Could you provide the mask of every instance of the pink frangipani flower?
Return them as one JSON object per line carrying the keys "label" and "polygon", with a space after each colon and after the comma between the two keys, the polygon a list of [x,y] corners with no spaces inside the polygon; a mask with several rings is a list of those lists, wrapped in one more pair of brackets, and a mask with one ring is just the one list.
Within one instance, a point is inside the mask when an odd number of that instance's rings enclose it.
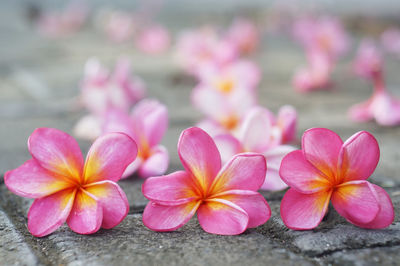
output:
{"label": "pink frangipani flower", "polygon": [[[166,132],[168,125],[168,112],[166,106],[155,100],[149,99],[144,99],[137,104],[133,109],[131,115],[121,110],[110,110],[105,116],[103,128],[103,133],[112,132],[122,132],[128,135],[134,139],[138,146],[138,155],[135,161],[130,164],[122,176],[122,178],[126,178],[136,172],[142,177],[157,176],[165,173],[169,164],[169,157],[167,149],[159,143]],[[134,149],[132,152],[136,152]]]}
{"label": "pink frangipani flower", "polygon": [[222,167],[220,155],[216,146],[211,137],[205,132],[198,128],[189,128],[182,133],[178,143],[178,154],[186,171],[180,171],[164,176],[148,178],[143,184],[142,189],[144,196],[150,200],[143,213],[143,222],[149,229],[157,231],[172,231],[178,229],[189,221],[197,211],[197,217],[202,228],[209,233],[224,235],[234,235],[242,233],[248,228],[256,227],[266,222],[271,214],[270,208],[264,197],[257,192],[265,179],[266,161],[262,155],[253,153],[245,153],[237,155]]}
{"label": "pink frangipani flower", "polygon": [[6,186],[14,193],[21,196],[35,199],[28,213],[28,229],[35,236],[40,237],[45,236],[53,232],[66,222],[74,232],[82,234],[91,234],[97,232],[101,227],[108,229],[116,226],[125,218],[129,210],[129,205],[125,194],[115,181],[118,181],[128,165],[136,158],[137,150],[135,142],[125,134],[119,133],[113,133],[102,136],[95,141],[89,151],[85,163],[77,142],[69,135],[57,129],[45,128],[38,128],[29,136],[28,145],[32,158],[19,167],[6,173],[4,179]]}
{"label": "pink frangipani flower", "polygon": [[296,130],[297,114],[295,109],[290,106],[283,106],[279,113],[278,119],[268,110],[262,107],[254,107],[248,112],[240,126],[239,134],[237,138],[229,134],[221,134],[214,137],[214,140],[221,154],[222,161],[227,162],[230,158],[236,154],[244,152],[255,152],[264,155],[268,163],[265,181],[260,189],[276,191],[284,189],[288,186],[282,181],[279,175],[279,169],[281,161],[285,155],[296,149],[286,144],[288,140],[293,141],[295,137]]}
{"label": "pink frangipani flower", "polygon": [[290,153],[281,161],[280,176],[290,187],[284,196],[281,203],[281,216],[286,226],[295,230],[305,230],[312,229],[318,226],[326,214],[330,200],[338,213],[351,223],[359,227],[375,229],[388,227],[394,220],[394,212],[391,200],[385,190],[378,186],[365,181],[374,171],[378,163],[380,154],[377,141],[371,134],[365,131],[358,132],[352,136],[344,143],[338,135],[330,130],[322,128],[314,128],[306,131],[302,138],[302,149]]}
{"label": "pink frangipani flower", "polygon": [[144,52],[150,54],[159,54],[165,52],[169,48],[171,41],[170,35],[167,29],[161,25],[155,24],[147,27],[141,30],[136,38],[136,44],[139,49]]}

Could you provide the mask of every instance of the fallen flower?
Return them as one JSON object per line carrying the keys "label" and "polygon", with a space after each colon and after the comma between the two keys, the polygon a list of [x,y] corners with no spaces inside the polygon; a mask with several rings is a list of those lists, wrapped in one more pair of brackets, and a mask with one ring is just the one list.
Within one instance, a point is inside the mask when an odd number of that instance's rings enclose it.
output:
{"label": "fallen flower", "polygon": [[[167,150],[160,142],[168,127],[168,112],[166,106],[160,103],[156,100],[148,99],[144,99],[137,104],[133,109],[131,115],[126,112],[119,110],[111,110],[106,113],[103,128],[103,133],[114,132],[122,132],[128,135],[135,140],[138,146],[138,155],[135,161],[130,164],[122,176],[122,178],[126,178],[136,172],[141,177],[145,178],[151,176],[157,176],[165,173],[169,164],[169,156]],[[136,153],[136,150],[131,151]]]}
{"label": "fallen flower", "polygon": [[108,229],[116,226],[125,218],[129,210],[129,205],[125,194],[116,183],[120,178],[125,169],[136,157],[136,144],[130,137],[121,133],[113,133],[102,136],[95,141],[89,151],[85,163],[77,142],[68,134],[56,129],[48,128],[38,128],[29,136],[28,145],[32,158],[19,167],[6,173],[4,179],[5,184],[9,190],[20,196],[35,199],[28,213],[28,228],[32,235],[39,237],[45,236],[53,232],[66,222],[73,231],[80,234],[91,234],[97,232],[101,227]]}
{"label": "fallen flower", "polygon": [[261,186],[265,179],[266,165],[265,158],[261,154],[247,153],[237,155],[221,168],[221,159],[217,148],[211,137],[201,129],[195,127],[187,129],[182,133],[178,143],[178,152],[185,170],[176,172],[165,176],[151,177],[144,182],[142,189],[144,196],[150,200],[143,213],[143,221],[145,226],[156,231],[173,231],[187,223],[196,212],[201,227],[208,233],[224,235],[234,235],[242,233],[248,228],[256,227],[266,222],[271,214],[270,207],[262,195],[256,192]]}
{"label": "fallen flower", "polygon": [[302,149],[289,153],[282,161],[280,172],[281,179],[291,187],[283,197],[281,204],[281,217],[286,226],[295,230],[305,230],[312,229],[318,226],[325,215],[330,201],[339,214],[352,224],[364,228],[378,229],[388,227],[394,220],[394,212],[391,200],[385,190],[365,180],[374,172],[379,160],[379,147],[375,138],[369,133],[365,131],[357,132],[344,143],[338,135],[330,130],[322,128],[314,128],[306,131],[302,138]]}
{"label": "fallen flower", "polygon": [[277,119],[268,109],[257,106],[250,110],[243,120],[240,126],[239,133],[237,138],[229,134],[221,134],[214,137],[214,140],[221,154],[222,161],[227,162],[230,158],[236,154],[244,152],[255,152],[264,155],[268,164],[265,181],[260,189],[276,191],[284,189],[288,186],[282,181],[279,175],[279,167],[284,156],[295,149],[293,146],[285,145],[295,139],[296,132],[297,114],[295,109],[290,106],[284,106],[280,109]]}

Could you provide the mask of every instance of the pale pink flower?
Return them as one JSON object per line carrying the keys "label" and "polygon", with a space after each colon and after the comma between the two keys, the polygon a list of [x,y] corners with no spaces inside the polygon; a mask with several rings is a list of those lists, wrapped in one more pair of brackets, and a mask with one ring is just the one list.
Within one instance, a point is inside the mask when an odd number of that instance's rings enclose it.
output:
{"label": "pale pink flower", "polygon": [[130,63],[127,59],[120,59],[116,65],[113,73],[111,74],[108,69],[104,68],[97,59],[92,58],[86,63],[85,70],[85,75],[81,85],[82,88],[80,98],[82,103],[90,113],[90,114],[82,118],[77,124],[74,129],[74,134],[79,137],[87,139],[92,139],[99,136],[98,133],[101,128],[101,124],[103,121],[103,116],[109,109],[119,109],[125,111],[129,111],[133,104],[143,98],[146,93],[146,86],[140,77],[132,75]]}
{"label": "pale pink flower", "polygon": [[319,18],[303,18],[295,21],[293,28],[293,34],[296,40],[300,42],[307,51],[312,50],[317,50],[327,55],[332,60],[336,59],[347,51],[349,47],[349,38],[342,24],[337,18],[331,17],[321,17]]}
{"label": "pale pink flower", "polygon": [[169,48],[171,41],[170,35],[168,29],[163,26],[158,24],[154,24],[146,27],[141,30],[138,34],[136,38],[136,44],[139,49],[144,52],[150,54],[159,54],[165,52]]}
{"label": "pale pink flower", "polygon": [[265,182],[260,188],[266,190],[282,190],[288,186],[279,178],[279,169],[282,158],[288,153],[296,149],[293,146],[283,145],[295,139],[297,115],[296,110],[290,106],[285,106],[280,109],[278,119],[268,110],[262,107],[254,107],[248,112],[240,126],[238,137],[227,134],[221,134],[214,137],[214,140],[221,154],[222,161],[225,162],[236,154],[244,152],[255,152],[264,155],[268,163]]}
{"label": "pale pink flower", "polygon": [[122,132],[130,136],[136,141],[138,148],[138,155],[135,161],[131,163],[121,177],[126,178],[136,172],[141,177],[145,178],[151,176],[157,176],[165,173],[169,164],[169,156],[167,150],[160,142],[168,127],[168,112],[166,106],[155,100],[149,99],[144,99],[137,104],[133,109],[130,115],[127,112],[119,110],[110,110],[106,113],[103,128],[103,132]]}
{"label": "pale pink flower", "polygon": [[254,51],[257,47],[259,43],[259,33],[257,28],[255,24],[248,19],[240,18],[236,18],[230,27],[227,31],[227,39],[232,42],[237,46],[239,52],[243,54],[248,54]]}
{"label": "pale pink flower", "polygon": [[71,1],[63,10],[59,11],[47,11],[40,15],[37,22],[37,27],[39,32],[44,35],[50,37],[54,38],[67,36],[79,30],[84,24],[87,19],[88,13],[88,8],[84,2],[78,1]]}
{"label": "pale pink flower", "polygon": [[302,149],[290,153],[281,161],[280,176],[290,187],[284,196],[281,203],[281,217],[286,226],[295,230],[309,230],[318,226],[327,212],[330,200],[338,213],[351,223],[359,227],[375,229],[384,228],[390,225],[394,219],[394,212],[391,200],[386,191],[380,187],[365,181],[374,171],[378,163],[380,154],[378,143],[372,135],[364,130],[355,134],[344,143],[336,133],[327,129],[319,128],[306,130],[302,138]]}
{"label": "pale pink flower", "polygon": [[239,88],[229,93],[224,92],[213,88],[203,87],[205,88],[198,87],[193,90],[191,99],[194,106],[207,117],[197,125],[213,136],[223,133],[227,133],[236,134],[241,121],[248,110],[256,104],[255,94],[250,92],[248,89]]}
{"label": "pale pink flower", "polygon": [[332,83],[331,78],[332,64],[329,58],[325,54],[320,52],[316,50],[311,50],[308,54],[308,66],[298,69],[293,78],[293,85],[297,92],[308,92],[316,90],[326,89],[330,88]]}
{"label": "pale pink flower", "polygon": [[368,39],[364,39],[361,43],[358,49],[356,57],[353,64],[353,68],[356,74],[362,77],[373,81],[381,76],[383,71],[383,60],[381,52],[373,41]]}
{"label": "pale pink flower", "polygon": [[113,11],[107,17],[103,26],[106,34],[109,39],[114,42],[118,43],[125,42],[133,38],[137,25],[136,19],[134,14],[129,12],[119,11]]}
{"label": "pale pink flower", "polygon": [[180,171],[164,176],[148,178],[142,186],[143,195],[150,200],[143,213],[143,224],[152,230],[159,231],[173,231],[187,223],[197,211],[197,217],[202,228],[209,233],[224,235],[235,235],[243,233],[246,229],[256,227],[263,224],[270,218],[271,212],[270,208],[264,197],[257,192],[264,181],[266,168],[265,158],[261,154],[249,153],[239,154],[232,158],[229,162],[222,166],[219,152],[211,137],[205,132],[198,128],[188,128],[181,134],[178,144],[178,152],[185,171]]}
{"label": "pale pink flower", "polygon": [[382,33],[381,38],[381,42],[383,46],[388,52],[396,54],[400,57],[400,29],[396,28],[389,28]]}
{"label": "pale pink flower", "polygon": [[66,222],[73,231],[80,234],[91,234],[96,232],[101,228],[109,229],[119,224],[128,215],[129,205],[125,193],[116,183],[129,164],[136,158],[137,150],[135,142],[125,134],[115,133],[104,135],[95,141],[89,151],[85,163],[80,149],[77,142],[69,135],[56,129],[46,128],[38,128],[29,136],[28,145],[32,158],[16,169],[9,171],[5,174],[4,181],[8,189],[17,195],[35,199],[28,213],[28,228],[32,235],[39,237],[45,236],[53,232]]}
{"label": "pale pink flower", "polygon": [[201,70],[205,65],[210,64],[221,66],[230,62],[231,62],[238,57],[238,52],[235,44],[219,36],[216,30],[210,27],[206,27],[193,31],[186,31],[182,32],[177,41],[177,57],[179,62],[189,74],[197,75],[197,72]]}

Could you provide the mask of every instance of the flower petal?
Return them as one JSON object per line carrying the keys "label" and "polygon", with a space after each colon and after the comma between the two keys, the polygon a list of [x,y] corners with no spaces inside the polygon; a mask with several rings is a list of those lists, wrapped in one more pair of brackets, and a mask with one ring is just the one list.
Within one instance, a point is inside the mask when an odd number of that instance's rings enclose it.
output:
{"label": "flower petal", "polygon": [[374,189],[375,189],[379,203],[380,207],[380,210],[377,215],[375,219],[370,222],[365,224],[357,223],[354,222],[352,223],[360,227],[372,229],[380,229],[384,228],[388,226],[393,222],[394,218],[394,211],[392,202],[389,196],[385,190],[377,185],[371,184]]}
{"label": "flower petal", "polygon": [[191,177],[187,172],[182,171],[178,171],[168,175],[152,177],[146,179],[142,186],[142,191],[144,196],[151,201],[166,205],[178,205],[191,200],[196,196],[195,191],[195,186]]}
{"label": "flower petal", "polygon": [[285,194],[282,200],[280,210],[282,219],[285,225],[289,228],[295,230],[308,230],[317,227],[323,218],[327,210],[329,203],[331,192],[325,191],[318,192],[310,194],[304,194],[299,192],[292,188],[290,188]]}
{"label": "flower petal", "polygon": [[334,177],[337,170],[338,160],[339,153],[343,143],[340,137],[334,132],[328,129],[322,128],[313,128],[308,130],[303,134],[302,141],[302,146],[305,158],[318,169],[322,172],[328,177]]}
{"label": "flower petal", "polygon": [[279,171],[268,166],[268,167],[264,183],[263,184],[260,189],[262,190],[275,191],[279,191],[284,189],[288,187],[288,185],[280,178]]}
{"label": "flower petal", "polygon": [[183,131],[178,142],[178,151],[180,159],[185,169],[193,175],[201,187],[208,188],[213,181],[221,167],[221,160],[219,152],[213,140],[206,132],[199,128],[193,127]]}
{"label": "flower petal", "polygon": [[116,109],[110,109],[106,111],[106,113],[102,116],[104,117],[104,121],[102,130],[103,134],[106,133],[117,132],[121,132],[126,134],[132,138],[134,138],[134,124],[128,112],[122,110]]}
{"label": "flower petal", "polygon": [[79,181],[82,172],[83,164],[83,159],[81,151],[78,144],[74,138],[66,133],[57,129],[49,128],[37,128],[31,135],[28,140],[28,148],[30,152],[40,165],[50,171]]}
{"label": "flower petal", "polygon": [[373,117],[373,115],[371,111],[371,100],[370,100],[357,104],[354,105],[349,109],[348,114],[349,118],[354,121],[359,122],[366,122],[372,119]]}
{"label": "flower petal", "polygon": [[167,171],[169,163],[169,157],[167,149],[163,146],[159,146],[155,147],[152,151],[152,155],[144,161],[140,167],[138,172],[140,176],[146,178],[152,176],[158,176],[163,174]]}
{"label": "flower petal", "polygon": [[[166,106],[162,104],[156,100],[152,99],[144,99],[137,104],[134,109],[132,113],[132,119],[135,124],[134,128],[138,143],[142,137],[147,141],[149,146],[151,147],[159,144],[167,129],[168,125],[168,112]],[[141,137],[139,136],[144,135]]]}
{"label": "flower petal", "polygon": [[261,186],[264,182],[267,168],[265,159],[263,155],[254,153],[243,153],[235,156],[223,167],[211,187],[210,192],[212,194],[223,192],[223,191],[236,189],[245,190],[257,191]]}
{"label": "flower petal", "polygon": [[271,214],[271,210],[267,202],[263,196],[259,193],[254,191],[244,190],[232,190],[224,192],[218,195],[218,199],[221,199],[229,201],[235,204],[241,208],[247,213],[249,217],[249,221],[248,226],[250,228],[256,227],[263,224],[270,218]]}
{"label": "flower petal", "polygon": [[34,198],[39,198],[47,196],[59,191],[65,189],[69,187],[73,184],[66,178],[50,172],[44,168],[39,165],[35,159],[30,159],[23,164],[19,167],[13,170],[9,171],[5,173],[4,180],[5,184],[9,190],[18,195],[23,197]]}
{"label": "flower petal", "polygon": [[118,225],[127,215],[129,211],[129,204],[126,195],[119,185],[111,181],[106,180],[95,183],[90,184],[90,186],[85,187],[85,190],[96,197],[102,206],[103,214],[103,219],[101,227],[107,229],[112,228]]}
{"label": "flower petal", "polygon": [[353,180],[364,180],[368,178],[374,171],[379,161],[380,153],[378,142],[376,140],[371,134],[365,131],[360,131],[352,136],[344,143],[340,153],[339,161],[340,165],[341,175],[344,179],[344,183]]}
{"label": "flower petal", "polygon": [[332,204],[339,214],[345,218],[349,221],[353,223],[363,223],[363,224],[371,222],[376,218],[380,210],[379,202],[377,196],[377,194],[370,183],[366,181],[353,181],[344,183],[339,186],[338,185],[332,195]]}
{"label": "flower petal", "polygon": [[28,228],[32,235],[38,237],[42,237],[47,235],[53,232],[61,226],[66,221],[69,214],[73,205],[76,192],[74,189],[66,189],[53,194],[46,197],[40,198],[35,200],[31,206],[28,213]]}
{"label": "flower petal", "polygon": [[297,112],[295,108],[289,105],[285,105],[280,108],[279,111],[277,120],[278,126],[280,126],[282,130],[282,143],[288,143],[292,142],[296,140],[297,120]]}
{"label": "flower petal", "polygon": [[233,156],[241,152],[242,148],[240,142],[233,136],[229,134],[220,134],[213,138],[218,149],[221,155],[222,162],[225,163],[229,161]]}
{"label": "flower petal", "polygon": [[157,231],[173,231],[179,228],[188,222],[193,216],[200,205],[200,201],[192,201],[187,203],[179,205],[171,206],[161,205],[154,202],[149,202],[146,207],[143,213],[143,222],[145,226],[152,230]]}
{"label": "flower petal", "polygon": [[73,132],[74,137],[90,140],[94,140],[101,135],[101,124],[102,122],[100,118],[96,116],[92,115],[86,115],[81,118],[74,127]]}
{"label": "flower petal", "polygon": [[132,163],[128,165],[121,178],[121,179],[125,179],[133,175],[139,168],[142,165],[143,161],[141,158],[137,157]]}
{"label": "flower petal", "polygon": [[100,137],[94,142],[89,151],[87,157],[84,172],[85,182],[86,184],[104,180],[118,181],[121,177],[128,165],[134,161],[137,154],[137,147],[135,141],[127,135],[123,133],[109,133]]}
{"label": "flower petal", "polygon": [[82,234],[91,234],[97,232],[100,228],[102,224],[103,216],[103,210],[102,206],[98,201],[98,199],[81,188],[76,194],[75,200],[69,216],[67,220],[67,223],[72,230],[77,233]]}
{"label": "flower petal", "polygon": [[201,226],[206,232],[214,234],[225,235],[235,235],[243,233],[247,229],[249,222],[249,215],[242,208],[235,204],[229,201],[222,199],[213,199],[207,201],[200,205],[198,212],[198,219]]}
{"label": "flower petal", "polygon": [[286,184],[300,192],[305,193],[313,193],[321,190],[325,188],[329,183],[328,178],[308,161],[306,159],[303,152],[300,150],[291,152],[283,158],[279,172],[281,178]]}

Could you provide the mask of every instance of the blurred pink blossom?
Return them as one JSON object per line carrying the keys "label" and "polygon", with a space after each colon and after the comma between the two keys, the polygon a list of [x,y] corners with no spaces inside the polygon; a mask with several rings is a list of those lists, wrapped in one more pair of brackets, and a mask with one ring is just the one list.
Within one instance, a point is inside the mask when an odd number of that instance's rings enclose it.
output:
{"label": "blurred pink blossom", "polygon": [[215,29],[210,27],[206,27],[197,30],[185,31],[179,36],[177,43],[177,58],[180,63],[188,73],[196,75],[201,69],[208,64],[213,64],[218,66],[222,66],[227,63],[231,62],[239,56],[237,49],[234,43],[220,37]]}
{"label": "blurred pink blossom", "polygon": [[71,1],[63,10],[59,11],[46,11],[38,17],[37,26],[39,32],[44,35],[48,37],[55,38],[67,36],[79,30],[83,25],[87,19],[89,9],[87,5],[82,1]]}
{"label": "blurred pink blossom", "polygon": [[396,54],[400,57],[400,29],[396,28],[389,28],[382,33],[381,38],[381,42],[384,48],[389,52]]}
{"label": "blurred pink blossom", "polygon": [[136,141],[138,148],[138,154],[136,160],[128,166],[121,178],[126,178],[136,172],[140,176],[144,178],[151,176],[156,176],[164,174],[168,167],[169,163],[169,157],[167,149],[159,143],[166,132],[168,125],[168,112],[166,106],[155,100],[149,99],[144,99],[135,106],[130,115],[128,112],[116,109],[107,111],[102,129],[103,133],[116,132],[122,132],[128,135]]}
{"label": "blurred pink blossom", "polygon": [[230,27],[227,32],[227,37],[231,42],[235,43],[237,47],[239,52],[243,54],[248,54],[254,51],[257,47],[259,43],[259,33],[257,28],[255,24],[248,19],[240,18],[236,18]]}
{"label": "blurred pink blossom", "polygon": [[261,188],[267,190],[281,190],[287,187],[285,183],[279,178],[279,169],[282,158],[288,153],[296,149],[293,147],[284,144],[291,142],[295,139],[296,133],[297,114],[295,109],[290,106],[285,106],[280,109],[278,117],[265,108],[258,106],[252,108],[247,114],[240,125],[239,132],[236,137],[228,134],[221,134],[214,137],[215,142],[220,151],[223,163],[236,154],[244,152],[254,152],[263,154],[268,162],[268,166],[265,181]]}
{"label": "blurred pink blossom", "polygon": [[171,40],[170,35],[167,29],[163,26],[158,24],[154,24],[141,30],[138,35],[136,40],[136,44],[139,49],[144,52],[150,54],[157,54],[165,52],[169,48]]}
{"label": "blurred pink blossom", "polygon": [[381,52],[373,41],[368,39],[364,39],[361,43],[358,49],[356,57],[354,61],[353,67],[356,74],[362,77],[373,81],[378,78],[378,76],[382,75],[383,69],[383,60]]}
{"label": "blurred pink blossom", "polygon": [[109,14],[103,27],[109,39],[114,42],[119,43],[127,41],[132,38],[135,31],[135,19],[134,14],[128,12],[120,11],[114,11]]}

